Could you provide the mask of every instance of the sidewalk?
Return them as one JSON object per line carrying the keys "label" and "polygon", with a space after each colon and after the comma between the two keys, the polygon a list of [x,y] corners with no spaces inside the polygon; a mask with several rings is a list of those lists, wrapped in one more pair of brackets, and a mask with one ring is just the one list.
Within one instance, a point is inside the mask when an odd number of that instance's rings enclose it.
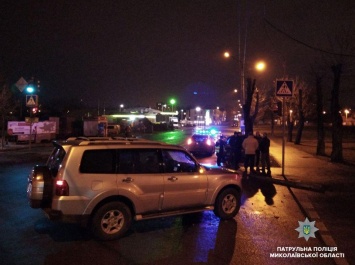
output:
{"label": "sidewalk", "polygon": [[[314,184],[325,185],[328,190],[337,190],[341,189],[343,191],[347,190],[351,191],[355,191],[355,165],[350,165],[330,162],[330,158],[312,155],[297,148],[296,148],[292,142],[285,142],[284,169],[283,173],[288,180],[293,181],[297,181]],[[270,153],[277,161],[281,166],[280,168],[271,168],[273,178],[282,178],[282,143],[281,144],[278,138],[277,141],[270,139]]]}
{"label": "sidewalk", "polygon": [[[344,258],[334,259],[334,263],[338,265],[348,264],[355,259],[353,250],[355,245],[354,236],[354,217],[355,207],[353,200],[355,193],[355,167],[353,163],[342,164],[338,163],[331,163],[329,157],[324,157],[312,155],[308,152],[302,151],[300,147],[296,147],[293,142],[285,142],[284,175],[289,181],[296,182],[305,183],[313,185],[321,185],[325,188],[325,192],[321,193],[310,191],[306,191],[291,187],[291,191],[299,202],[299,206],[309,219],[316,222],[317,227],[319,230],[317,234],[327,247],[337,247],[339,252],[346,253]],[[282,144],[280,139],[271,139],[270,150],[271,155],[282,165]],[[282,168],[273,167],[271,170],[273,179],[284,179],[282,175]]]}

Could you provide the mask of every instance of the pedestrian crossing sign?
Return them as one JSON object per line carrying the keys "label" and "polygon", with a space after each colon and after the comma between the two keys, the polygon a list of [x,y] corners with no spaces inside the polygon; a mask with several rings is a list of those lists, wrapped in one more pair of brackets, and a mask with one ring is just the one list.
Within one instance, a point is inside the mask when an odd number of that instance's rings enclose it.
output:
{"label": "pedestrian crossing sign", "polygon": [[291,80],[277,80],[276,89],[276,96],[292,96],[293,94],[293,81]]}
{"label": "pedestrian crossing sign", "polygon": [[36,95],[26,95],[26,106],[29,107],[37,107],[38,105],[38,96]]}

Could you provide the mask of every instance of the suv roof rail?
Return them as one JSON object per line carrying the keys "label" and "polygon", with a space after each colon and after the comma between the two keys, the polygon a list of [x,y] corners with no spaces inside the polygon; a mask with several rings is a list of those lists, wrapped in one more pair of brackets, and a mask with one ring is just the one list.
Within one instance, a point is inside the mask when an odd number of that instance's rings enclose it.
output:
{"label": "suv roof rail", "polygon": [[137,145],[141,144],[152,145],[167,145],[166,143],[148,140],[142,139],[133,139],[135,140],[129,139],[122,139],[120,140],[116,140],[104,141],[106,140],[100,141],[99,140],[93,141],[82,141],[77,144],[80,145],[99,145],[106,144],[125,145],[129,145],[133,144],[133,145],[137,144]]}
{"label": "suv roof rail", "polygon": [[83,136],[80,136],[76,137],[70,137],[65,140],[67,141],[71,141],[82,140],[87,141],[104,140],[112,140],[112,137],[89,137]]}
{"label": "suv roof rail", "polygon": [[[109,144],[116,145],[149,145],[170,146],[174,146],[181,147],[180,145],[172,144],[167,143],[158,141],[143,139],[144,138],[128,137],[90,137],[80,136],[78,137],[70,137],[63,141],[62,142],[62,143],[72,145],[84,146],[93,145],[105,145]],[[60,146],[60,141],[53,140],[53,145],[59,144]]]}

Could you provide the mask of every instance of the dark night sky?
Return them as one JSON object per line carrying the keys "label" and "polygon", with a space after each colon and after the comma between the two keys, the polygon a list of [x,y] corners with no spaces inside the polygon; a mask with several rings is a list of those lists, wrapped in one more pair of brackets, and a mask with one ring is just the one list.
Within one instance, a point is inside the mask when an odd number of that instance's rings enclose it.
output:
{"label": "dark night sky", "polygon": [[[175,97],[181,106],[204,104],[229,105],[231,101],[231,91],[240,85],[237,61],[228,61],[222,57],[223,51],[228,50],[238,56],[238,17],[241,16],[241,32],[243,37],[247,28],[246,58],[248,63],[260,58],[267,62],[269,68],[257,78],[257,84],[262,87],[271,87],[274,79],[282,77],[284,72],[291,77],[309,78],[310,64],[320,60],[320,54],[324,56],[328,53],[320,53],[316,49],[352,55],[343,57],[346,62],[342,92],[347,95],[341,103],[350,107],[355,96],[354,80],[355,36],[355,2],[351,0],[332,1],[308,0],[291,1],[287,0],[264,1],[252,0],[215,0],[137,1],[133,0],[73,1],[30,1],[0,1],[0,27],[1,39],[0,68],[11,82],[15,82],[22,76],[26,79],[33,76],[41,80],[42,88],[39,100],[62,100],[77,104],[81,100],[93,106],[100,104],[115,107],[122,103],[126,105],[155,106],[156,102],[167,102],[170,97]],[[346,36],[350,46],[342,49],[334,40],[340,36]],[[265,22],[264,17],[280,30],[292,36],[295,41],[276,30]],[[301,42],[317,48],[312,50]],[[192,91],[198,91],[200,96],[194,96]],[[328,54],[327,60],[335,57]]]}

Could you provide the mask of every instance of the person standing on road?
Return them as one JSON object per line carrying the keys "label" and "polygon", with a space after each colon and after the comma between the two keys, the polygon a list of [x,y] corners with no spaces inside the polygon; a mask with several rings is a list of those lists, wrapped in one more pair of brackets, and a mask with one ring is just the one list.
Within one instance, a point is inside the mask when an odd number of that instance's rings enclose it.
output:
{"label": "person standing on road", "polygon": [[[264,132],[261,139],[259,146],[259,147],[261,154],[261,160],[262,174],[265,175],[271,176],[270,163],[270,157],[269,153],[270,141],[268,137],[266,132]],[[265,172],[265,165],[266,167],[267,172]]]}
{"label": "person standing on road", "polygon": [[229,144],[231,149],[231,153],[230,163],[232,168],[237,170],[238,168],[239,170],[239,164],[241,160],[242,149],[242,145],[243,137],[242,137],[240,132],[235,131],[229,142]]}
{"label": "person standing on road", "polygon": [[228,162],[231,168],[235,168],[235,152],[236,146],[237,132],[235,131],[233,135],[230,138],[228,142],[230,149],[230,153],[229,160]]}
{"label": "person standing on road", "polygon": [[221,135],[219,140],[216,142],[216,146],[219,147],[219,150],[216,155],[217,155],[217,165],[220,166],[221,166],[222,162],[224,166],[225,161],[225,150],[226,142],[223,135]]}
{"label": "person standing on road", "polygon": [[[260,164],[260,151],[259,147],[258,147],[255,153],[255,164],[256,170],[259,174],[260,170],[259,166]],[[262,136],[261,136],[259,131],[256,131],[255,136],[255,138],[258,142],[260,146],[261,138],[262,140]]]}
{"label": "person standing on road", "polygon": [[241,132],[237,132],[235,147],[235,169],[240,169],[239,164],[242,160],[242,149],[243,149],[242,145],[244,138]]}
{"label": "person standing on road", "polygon": [[250,173],[255,173],[254,166],[255,154],[257,149],[259,145],[258,141],[255,138],[252,133],[249,133],[248,137],[243,141],[242,146],[245,151],[245,159],[244,164],[245,170],[245,174],[247,174],[248,170],[248,166],[250,169]]}

